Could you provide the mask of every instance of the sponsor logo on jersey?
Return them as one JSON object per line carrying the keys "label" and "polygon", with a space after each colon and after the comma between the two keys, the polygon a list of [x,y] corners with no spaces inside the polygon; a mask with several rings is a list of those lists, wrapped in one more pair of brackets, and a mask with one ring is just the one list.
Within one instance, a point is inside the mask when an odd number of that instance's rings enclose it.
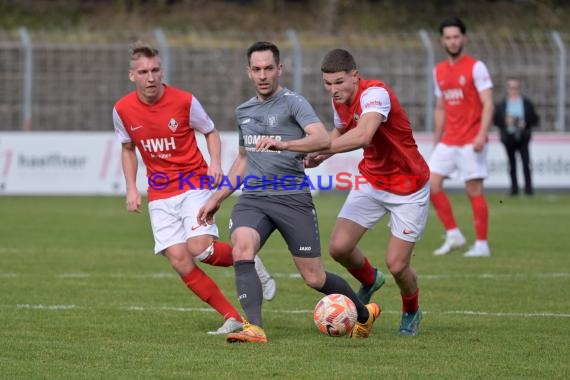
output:
{"label": "sponsor logo on jersey", "polygon": [[371,107],[378,107],[382,106],[382,102],[379,100],[375,99],[366,103],[362,108],[365,109]]}
{"label": "sponsor logo on jersey", "polygon": [[177,131],[178,125],[177,121],[173,118],[171,118],[168,124],[169,129],[173,132]]}
{"label": "sponsor logo on jersey", "polygon": [[174,150],[176,150],[176,146],[174,137],[170,137],[168,138],[155,138],[143,140],[140,141],[141,146],[145,151],[153,153]]}
{"label": "sponsor logo on jersey", "polygon": [[443,91],[443,96],[446,101],[457,101],[461,100],[465,97],[461,88],[451,88],[453,89],[448,89]]}
{"label": "sponsor logo on jersey", "polygon": [[272,138],[273,139],[277,141],[281,141],[282,140],[282,136],[278,135],[245,135],[243,136],[245,145],[256,145],[259,140],[264,137]]}
{"label": "sponsor logo on jersey", "polygon": [[140,129],[143,128],[143,127],[144,126],[140,125],[135,126],[131,125],[130,128],[131,131],[135,131]]}

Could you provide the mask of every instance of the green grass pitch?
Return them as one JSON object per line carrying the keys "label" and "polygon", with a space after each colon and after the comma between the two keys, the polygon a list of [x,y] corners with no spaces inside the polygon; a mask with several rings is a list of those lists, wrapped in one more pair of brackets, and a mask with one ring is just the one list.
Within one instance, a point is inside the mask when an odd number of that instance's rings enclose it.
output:
{"label": "green grass pitch", "polygon": [[[413,264],[420,276],[420,302],[424,311],[420,337],[411,338],[396,337],[401,305],[398,289],[390,275],[384,288],[373,297],[384,310],[368,340],[325,337],[312,323],[312,309],[321,295],[305,286],[297,274],[281,237],[275,233],[261,252],[263,260],[278,281],[277,299],[264,305],[264,320],[269,344],[229,345],[222,336],[207,336],[206,331],[219,327],[223,320],[187,290],[165,259],[152,255],[153,242],[146,210],[140,215],[126,213],[123,197],[0,197],[0,379],[236,379],[479,379],[570,379],[570,299],[567,294],[570,281],[569,194],[539,194],[532,198],[509,198],[497,193],[489,195],[491,258],[465,259],[458,252],[439,258],[430,253],[441,243],[442,229],[432,211],[422,240],[417,244]],[[315,197],[321,227],[323,255],[327,269],[345,276],[357,290],[357,283],[337,264],[328,257],[327,244],[336,215],[346,194]],[[388,232],[385,219],[364,237],[361,246],[373,263],[386,271],[383,259]],[[460,226],[473,242],[470,205],[463,193],[451,195]],[[216,281],[238,308],[234,289],[233,269],[202,266]],[[233,200],[228,201],[217,216],[222,239],[227,240],[227,222]]]}

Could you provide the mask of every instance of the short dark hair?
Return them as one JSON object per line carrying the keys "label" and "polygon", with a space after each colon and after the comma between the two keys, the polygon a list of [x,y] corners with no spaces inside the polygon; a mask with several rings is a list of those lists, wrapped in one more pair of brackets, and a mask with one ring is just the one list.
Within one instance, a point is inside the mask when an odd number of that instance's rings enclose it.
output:
{"label": "short dark hair", "polygon": [[446,19],[442,21],[439,27],[440,36],[444,34],[443,33],[444,28],[449,27],[458,27],[460,30],[462,34],[466,34],[467,30],[466,26],[462,20],[457,17],[452,17]]}
{"label": "short dark hair", "polygon": [[247,49],[247,53],[248,65],[250,64],[251,60],[251,56],[254,52],[267,51],[272,51],[276,64],[280,64],[280,52],[277,46],[273,43],[265,41],[259,41],[254,43]]}
{"label": "short dark hair", "polygon": [[326,73],[349,72],[358,68],[353,56],[347,50],[341,49],[334,49],[327,53],[323,59],[321,66],[321,72]]}
{"label": "short dark hair", "polygon": [[136,60],[142,56],[147,58],[151,58],[159,55],[159,51],[151,45],[141,41],[137,41],[131,45],[130,52],[130,57],[131,61]]}

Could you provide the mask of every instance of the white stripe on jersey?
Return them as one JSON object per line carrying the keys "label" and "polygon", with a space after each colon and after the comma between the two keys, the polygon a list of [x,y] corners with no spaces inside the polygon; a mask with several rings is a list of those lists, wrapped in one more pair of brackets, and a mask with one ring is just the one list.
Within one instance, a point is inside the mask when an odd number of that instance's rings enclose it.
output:
{"label": "white stripe on jersey", "polygon": [[214,127],[214,124],[197,98],[193,95],[192,102],[190,112],[190,127],[204,134],[207,134],[213,131]]}

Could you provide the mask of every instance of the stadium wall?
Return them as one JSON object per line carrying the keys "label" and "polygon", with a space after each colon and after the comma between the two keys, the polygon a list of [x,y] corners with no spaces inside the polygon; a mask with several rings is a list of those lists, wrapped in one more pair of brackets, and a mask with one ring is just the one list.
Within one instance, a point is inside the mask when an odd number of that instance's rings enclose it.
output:
{"label": "stadium wall", "polygon": [[[125,188],[120,159],[120,145],[112,132],[0,132],[0,195],[120,195],[125,193]],[[548,133],[536,133],[531,144],[531,154],[534,182],[536,190],[570,190],[570,134]],[[333,179],[333,185],[337,185],[336,174],[345,173],[344,180],[358,174],[355,169],[361,157],[361,151],[355,151],[332,157],[317,168],[308,170],[312,184],[318,185],[318,176],[323,176],[321,183],[328,184],[330,175]],[[492,189],[509,189],[506,155],[497,135],[493,134],[490,138],[488,157],[489,175],[485,187]],[[238,151],[238,137],[236,132],[222,132],[222,164],[224,171],[228,171]],[[428,133],[416,133],[415,137],[423,156],[428,157],[432,148],[432,136]],[[145,193],[147,185],[144,166],[141,161],[137,181],[139,190]],[[459,181],[453,179],[447,182],[450,188],[460,188],[464,185]],[[207,152],[204,138],[200,136],[198,140],[203,152]]]}

